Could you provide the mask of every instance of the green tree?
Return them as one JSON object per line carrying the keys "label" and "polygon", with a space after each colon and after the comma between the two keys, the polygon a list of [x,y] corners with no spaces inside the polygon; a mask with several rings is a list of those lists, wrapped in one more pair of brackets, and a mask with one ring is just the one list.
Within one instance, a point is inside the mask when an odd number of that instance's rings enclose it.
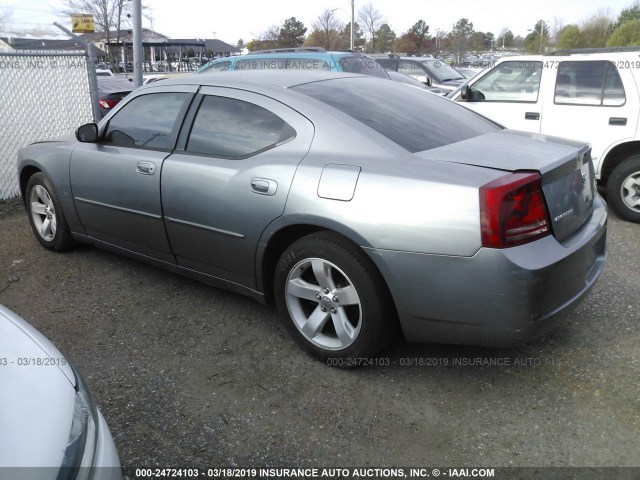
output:
{"label": "green tree", "polygon": [[245,44],[243,39],[241,38],[240,38],[237,43],[236,47],[241,50],[244,49],[246,45]]}
{"label": "green tree", "polygon": [[613,32],[606,45],[613,47],[622,46],[635,46],[640,45],[640,19],[633,19],[625,22]]}
{"label": "green tree", "polygon": [[462,55],[466,52],[470,45],[471,38],[474,32],[473,23],[466,18],[461,18],[453,27],[449,35],[454,52],[458,56],[457,61],[460,62]]}
{"label": "green tree", "polygon": [[424,20],[421,19],[413,25],[408,32],[414,35],[415,41],[415,45],[414,50],[421,53],[427,46],[427,42],[430,38],[429,31],[429,27]]}
{"label": "green tree", "polygon": [[585,22],[584,23],[581,28],[581,32],[582,46],[588,48],[600,48],[606,46],[609,35],[609,29],[611,22],[610,18],[605,15],[595,15]]}
{"label": "green tree", "polygon": [[525,37],[524,44],[526,51],[530,53],[542,53],[549,40],[549,28],[544,20],[538,20],[531,32]]}
{"label": "green tree", "polygon": [[[383,23],[380,27],[376,32],[377,44],[377,52],[384,53],[391,51],[393,47],[393,43],[396,37],[395,33],[387,23]],[[372,47],[372,51],[375,53],[376,51]]]}
{"label": "green tree", "polygon": [[512,48],[514,45],[514,35],[511,30],[506,30],[498,37],[495,44],[496,48],[505,49]]}
{"label": "green tree", "polygon": [[616,30],[629,21],[636,20],[640,20],[640,3],[636,0],[632,5],[622,10],[619,15],[617,21],[609,26],[609,33],[612,34]]}
{"label": "green tree", "polygon": [[580,29],[578,25],[571,24],[573,25],[568,25],[558,32],[558,37],[556,44],[556,48],[562,50],[580,48],[582,47],[582,38]]}
{"label": "green tree", "polygon": [[291,47],[299,47],[303,45],[305,36],[307,29],[302,22],[293,17],[285,20],[279,31],[278,40],[279,46],[284,48]]}
{"label": "green tree", "polygon": [[471,35],[470,49],[478,51],[489,50],[492,46],[494,38],[492,33],[488,32],[489,33],[479,32],[474,32],[472,36]]}
{"label": "green tree", "polygon": [[[354,22],[354,51],[362,50],[365,44],[365,41],[362,30],[358,22]],[[340,34],[341,40],[341,48],[346,49],[350,48],[351,30],[351,21],[344,26],[344,28]]]}

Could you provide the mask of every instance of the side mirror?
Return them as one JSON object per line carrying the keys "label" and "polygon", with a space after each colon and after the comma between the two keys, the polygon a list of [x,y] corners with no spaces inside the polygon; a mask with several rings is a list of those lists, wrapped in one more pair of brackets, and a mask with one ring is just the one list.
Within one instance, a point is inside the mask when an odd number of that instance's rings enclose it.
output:
{"label": "side mirror", "polygon": [[416,80],[425,84],[430,87],[432,86],[432,79],[426,75],[417,75],[415,78]]}
{"label": "side mirror", "polygon": [[95,143],[98,139],[98,127],[96,123],[89,123],[81,126],[76,130],[76,137],[78,141],[85,143]]}

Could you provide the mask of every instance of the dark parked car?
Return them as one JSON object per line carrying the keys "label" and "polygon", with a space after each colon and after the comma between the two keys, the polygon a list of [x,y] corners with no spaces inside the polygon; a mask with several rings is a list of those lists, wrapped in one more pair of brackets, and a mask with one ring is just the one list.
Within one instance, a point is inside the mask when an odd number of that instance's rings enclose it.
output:
{"label": "dark parked car", "polygon": [[114,107],[134,89],[133,83],[125,79],[113,76],[97,76],[98,92],[98,101],[103,116],[110,112]]}
{"label": "dark parked car", "polygon": [[382,350],[398,326],[410,341],[512,346],[540,335],[569,313],[601,274],[605,257],[607,209],[596,189],[589,145],[557,138],[507,130],[456,103],[403,84],[363,75],[312,71],[248,71],[229,74],[194,75],[140,87],[99,123],[79,127],[76,140],[63,139],[35,144],[20,150],[18,161],[20,188],[36,238],[50,250],[64,250],[77,241],[98,245],[249,296],[265,303],[274,302],[295,339],[312,354],[347,367]]}

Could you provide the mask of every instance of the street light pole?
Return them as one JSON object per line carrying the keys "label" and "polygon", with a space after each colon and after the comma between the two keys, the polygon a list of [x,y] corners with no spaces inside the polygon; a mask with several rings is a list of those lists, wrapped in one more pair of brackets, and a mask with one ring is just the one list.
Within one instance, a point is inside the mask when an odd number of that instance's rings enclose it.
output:
{"label": "street light pole", "polygon": [[351,18],[350,47],[351,51],[354,51],[354,0],[351,0]]}
{"label": "street light pole", "polygon": [[540,22],[540,39],[539,50],[539,54],[543,53],[542,52],[542,42],[543,30],[543,26],[546,26],[546,21],[542,20]]}

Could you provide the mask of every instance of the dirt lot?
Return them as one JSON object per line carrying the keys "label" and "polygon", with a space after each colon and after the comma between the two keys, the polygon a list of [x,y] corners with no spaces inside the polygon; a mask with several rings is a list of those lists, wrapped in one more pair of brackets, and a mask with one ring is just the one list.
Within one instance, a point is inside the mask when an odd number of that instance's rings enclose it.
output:
{"label": "dirt lot", "polygon": [[18,313],[44,333],[83,372],[110,427],[125,467],[309,466],[640,466],[640,261],[640,226],[610,218],[608,264],[599,282],[568,322],[550,335],[518,349],[501,350],[438,345],[409,345],[398,339],[384,355],[391,365],[344,371],[328,367],[300,351],[278,323],[275,311],[243,298],[92,247],[81,247],[64,254],[48,253],[35,240],[22,205],[16,201],[0,202],[0,302]]}

